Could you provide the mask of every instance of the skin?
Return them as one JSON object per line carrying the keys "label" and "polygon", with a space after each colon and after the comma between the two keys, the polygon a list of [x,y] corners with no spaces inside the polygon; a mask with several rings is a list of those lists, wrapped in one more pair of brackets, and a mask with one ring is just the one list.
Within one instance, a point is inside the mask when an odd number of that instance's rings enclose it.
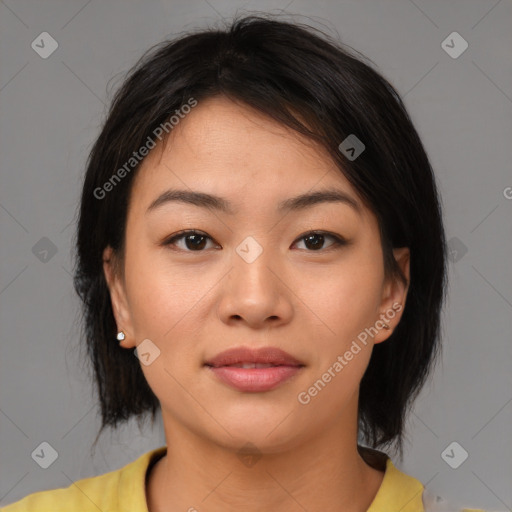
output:
{"label": "skin", "polygon": [[[219,97],[200,102],[173,130],[167,140],[149,153],[135,178],[128,212],[124,272],[115,272],[115,256],[108,246],[104,253],[104,267],[118,329],[127,335],[121,346],[130,350],[147,338],[160,349],[160,355],[148,366],[140,364],[146,379],[160,402],[168,451],[150,473],[147,494],[149,512],[198,510],[212,512],[225,511],[366,511],[381,485],[384,473],[368,466],[357,452],[357,409],[359,386],[375,343],[384,342],[398,323],[403,309],[387,322],[392,329],[383,329],[305,406],[296,397],[319,379],[365,328],[372,326],[395,303],[405,305],[407,289],[399,280],[385,280],[381,243],[376,219],[323,149],[247,106]],[[238,391],[219,381],[204,365],[205,361],[223,350],[237,346],[281,348],[306,364],[298,374],[272,391],[252,393]],[[149,213],[144,213],[153,200],[170,187],[206,192],[224,197],[232,203],[236,213],[232,215],[184,203],[169,202]],[[345,203],[325,202],[301,211],[278,213],[275,207],[281,200],[326,187],[334,187],[347,193],[361,205],[360,214]],[[209,236],[199,251],[184,238],[167,247],[162,242],[182,229],[195,229]],[[303,237],[313,230],[334,232],[351,243],[335,248],[328,236],[318,250]],[[254,262],[248,264],[235,250],[248,235],[254,238],[264,250]],[[244,465],[236,453],[249,441],[257,447],[261,457],[253,466]],[[409,280],[409,249],[395,249],[395,258]]]}

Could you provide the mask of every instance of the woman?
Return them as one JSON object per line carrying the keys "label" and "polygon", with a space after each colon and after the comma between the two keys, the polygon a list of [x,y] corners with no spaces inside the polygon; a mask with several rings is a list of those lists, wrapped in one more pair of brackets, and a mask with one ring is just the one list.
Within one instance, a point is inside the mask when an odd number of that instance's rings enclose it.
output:
{"label": "woman", "polygon": [[84,336],[93,365],[101,405],[102,429],[161,410],[167,443],[117,471],[79,481],[67,488],[33,493],[4,511],[89,510],[145,512],[267,510],[421,511],[434,509],[421,482],[397,469],[382,447],[402,449],[406,414],[432,368],[439,348],[440,314],[446,286],[446,244],[435,178],[420,139],[395,89],[358,56],[315,29],[264,17],[238,19],[225,30],[204,30],[157,46],[138,63],[116,95],[102,131],[91,152],[83,189],[78,227],[75,287],[84,304]]}

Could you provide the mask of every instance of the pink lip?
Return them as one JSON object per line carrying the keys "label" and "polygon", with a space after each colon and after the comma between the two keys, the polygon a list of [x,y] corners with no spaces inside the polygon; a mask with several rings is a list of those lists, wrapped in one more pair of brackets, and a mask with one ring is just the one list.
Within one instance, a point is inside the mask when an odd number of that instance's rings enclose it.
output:
{"label": "pink lip", "polygon": [[[292,356],[278,348],[270,347],[256,350],[244,347],[230,349],[219,354],[205,364],[221,381],[241,391],[252,392],[259,392],[268,391],[275,388],[300,372],[304,364]],[[245,363],[270,364],[274,366],[263,368],[242,368],[234,365],[240,365]]]}
{"label": "pink lip", "polygon": [[250,392],[260,392],[269,391],[275,388],[299,372],[302,367],[294,366],[277,366],[269,368],[255,368],[247,369],[227,366],[225,367],[208,367],[221,381],[241,391]]}

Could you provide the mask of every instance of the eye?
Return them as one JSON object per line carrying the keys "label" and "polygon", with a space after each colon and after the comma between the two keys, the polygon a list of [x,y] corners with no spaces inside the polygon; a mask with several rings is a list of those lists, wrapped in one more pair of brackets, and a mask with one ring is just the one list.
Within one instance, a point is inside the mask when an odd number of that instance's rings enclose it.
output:
{"label": "eye", "polygon": [[340,246],[347,245],[347,241],[340,237],[331,233],[320,231],[313,231],[301,236],[298,240],[301,241],[305,241],[305,246],[310,250],[307,252],[318,251],[325,248],[323,246],[326,239],[327,238],[333,239],[333,243],[327,248],[336,248]]}
{"label": "eye", "polygon": [[170,245],[177,245],[176,242],[184,240],[184,246],[178,248],[188,252],[202,252],[206,245],[206,240],[213,240],[209,236],[201,232],[194,230],[185,230],[178,233],[165,241],[163,245],[169,246]]}
{"label": "eye", "polygon": [[[203,249],[207,248],[207,241],[213,239],[201,231],[193,230],[183,230],[166,240],[162,245],[169,246],[175,246],[186,252],[203,252]],[[334,234],[321,231],[312,231],[300,237],[297,241],[304,242],[308,252],[317,252],[325,248],[324,245],[326,239],[331,239],[332,243],[326,249],[335,248],[349,244],[346,240]],[[184,242],[184,245],[179,246],[177,242]]]}

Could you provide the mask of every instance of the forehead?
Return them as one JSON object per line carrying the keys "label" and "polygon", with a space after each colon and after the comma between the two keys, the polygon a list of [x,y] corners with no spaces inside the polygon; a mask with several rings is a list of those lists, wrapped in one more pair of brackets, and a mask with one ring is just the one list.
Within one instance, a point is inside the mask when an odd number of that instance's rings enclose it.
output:
{"label": "forehead", "polygon": [[319,188],[336,187],[357,198],[356,192],[323,147],[250,107],[222,97],[216,97],[199,102],[172,130],[165,143],[160,143],[143,161],[133,184],[138,203],[147,208],[157,195],[167,188],[198,190],[228,198],[235,205],[253,203],[253,212],[257,205],[266,205]]}

